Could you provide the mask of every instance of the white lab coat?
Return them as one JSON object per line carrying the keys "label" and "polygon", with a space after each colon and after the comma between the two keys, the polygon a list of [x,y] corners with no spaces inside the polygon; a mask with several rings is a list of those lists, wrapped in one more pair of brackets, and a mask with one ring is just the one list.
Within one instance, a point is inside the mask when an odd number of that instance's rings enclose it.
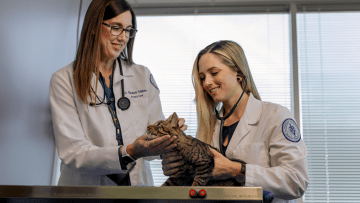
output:
{"label": "white lab coat", "polygon": [[[73,74],[73,62],[54,73],[51,79],[50,86],[50,101],[57,149],[61,160],[61,173],[58,185],[117,185],[105,175],[119,173],[125,173],[120,166],[118,152],[118,146],[116,138],[116,129],[113,123],[108,107],[104,104],[94,107],[88,106],[79,100],[75,88]],[[120,110],[116,105],[116,112],[120,123],[124,145],[132,144],[136,139],[146,133],[147,126],[154,123],[159,120],[164,120],[159,94],[159,90],[150,72],[146,67],[138,65],[128,65],[122,61],[123,72],[123,76],[120,75],[119,65],[116,59],[116,67],[114,72],[113,85],[113,89],[116,103],[121,96],[121,79],[124,79],[125,96],[130,99],[131,103],[130,108],[124,111]],[[150,168],[149,160],[157,157],[147,157],[136,160],[136,166],[130,173],[131,185],[153,185],[153,181]],[[97,95],[102,100],[104,93],[101,83],[97,80],[93,72],[92,79],[92,86],[94,90],[97,82]]]}
{"label": "white lab coat", "polygon": [[[246,162],[246,181],[245,186],[254,187],[262,187],[263,190],[270,191],[276,195],[273,203],[288,202],[297,202],[296,198],[302,197],[307,187],[309,180],[307,172],[307,162],[306,164],[307,150],[306,145],[302,139],[298,142],[289,141],[284,135],[282,129],[282,125],[285,120],[289,118],[295,120],[291,112],[286,108],[276,104],[257,100],[251,93],[245,111],[236,128],[226,151],[226,157],[230,159],[240,159]],[[220,121],[218,121],[215,127],[213,139],[214,146],[219,149],[219,135]]]}

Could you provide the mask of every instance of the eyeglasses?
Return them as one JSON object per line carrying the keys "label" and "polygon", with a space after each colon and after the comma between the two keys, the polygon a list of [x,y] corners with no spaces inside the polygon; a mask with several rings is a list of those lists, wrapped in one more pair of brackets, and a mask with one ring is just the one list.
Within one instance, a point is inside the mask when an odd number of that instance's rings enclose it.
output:
{"label": "eyeglasses", "polygon": [[102,23],[102,24],[111,28],[110,33],[115,36],[119,36],[120,35],[125,31],[125,36],[129,38],[130,38],[134,37],[137,31],[137,30],[133,28],[127,29],[125,29],[120,26],[114,26],[107,24],[103,22]]}

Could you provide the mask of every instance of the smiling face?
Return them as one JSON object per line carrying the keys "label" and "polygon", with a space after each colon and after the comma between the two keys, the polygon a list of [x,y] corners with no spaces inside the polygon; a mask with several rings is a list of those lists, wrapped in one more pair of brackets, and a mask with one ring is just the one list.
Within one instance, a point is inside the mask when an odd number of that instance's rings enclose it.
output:
{"label": "smiling face", "polygon": [[237,79],[237,73],[229,67],[223,63],[221,58],[217,55],[212,53],[207,53],[202,55],[199,61],[199,76],[203,87],[206,92],[212,97],[215,102],[230,102],[233,100],[237,100],[239,96],[237,94],[238,90],[242,91],[241,87]]}
{"label": "smiling face", "polygon": [[[110,33],[111,29],[111,28],[105,25],[101,25],[101,35],[100,39],[101,43],[101,61],[105,62],[108,61],[116,59],[121,53],[125,48],[129,40],[130,39],[125,36],[125,31],[120,35],[119,36],[115,36]],[[105,23],[114,26],[120,26],[126,29],[128,29],[132,27],[132,16],[130,11],[127,11],[113,18],[103,21]]]}

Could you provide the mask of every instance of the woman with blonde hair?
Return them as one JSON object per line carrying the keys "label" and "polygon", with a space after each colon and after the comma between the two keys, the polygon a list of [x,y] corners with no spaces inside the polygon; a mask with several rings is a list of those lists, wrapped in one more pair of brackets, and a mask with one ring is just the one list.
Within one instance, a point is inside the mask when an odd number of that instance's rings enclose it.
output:
{"label": "woman with blonde hair", "polygon": [[[277,104],[261,101],[249,68],[244,52],[238,44],[232,41],[219,41],[211,44],[199,52],[194,64],[192,76],[196,96],[195,98],[197,110],[198,122],[197,138],[219,149],[220,153],[215,150],[210,149],[214,155],[215,166],[212,175],[212,179],[223,179],[234,178],[245,186],[261,187],[266,191],[272,192],[275,196],[274,202],[296,202],[304,193],[309,183],[306,162],[307,150],[292,113],[286,108]],[[177,172],[181,157],[176,156],[172,151],[163,155],[163,167],[165,175],[170,175]],[[240,160],[240,163],[230,160]]]}

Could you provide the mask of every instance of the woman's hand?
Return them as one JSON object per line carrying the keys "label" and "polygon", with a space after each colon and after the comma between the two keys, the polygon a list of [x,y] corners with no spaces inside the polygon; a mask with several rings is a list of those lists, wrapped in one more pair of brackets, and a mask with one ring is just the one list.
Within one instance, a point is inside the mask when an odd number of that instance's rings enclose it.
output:
{"label": "woman's hand", "polygon": [[183,124],[185,123],[185,119],[184,118],[180,118],[178,121],[178,124],[181,130],[184,131],[187,129],[187,125]]}
{"label": "woman's hand", "polygon": [[233,162],[228,159],[222,155],[222,154],[211,148],[210,149],[210,150],[214,156],[214,168],[212,174],[212,179],[221,180],[225,179],[234,178],[241,170],[241,163],[239,163]]}
{"label": "woman's hand", "polygon": [[[179,167],[183,165],[184,163],[182,160],[183,157],[178,155],[177,152],[173,151],[165,153],[164,153],[161,158],[162,158],[162,164],[163,174],[166,176],[170,176],[174,174],[179,171]],[[185,123],[185,119],[184,118],[180,118],[178,121],[178,124],[181,130],[184,131],[187,129],[187,125],[183,124]]]}
{"label": "woman's hand", "polygon": [[176,138],[176,136],[170,137],[170,135],[166,135],[152,140],[147,140],[147,134],[144,134],[144,135],[136,139],[132,144],[128,145],[127,149],[126,149],[128,154],[132,157],[136,159],[143,157],[150,156],[155,156],[163,154],[170,151],[175,147],[177,146],[174,142],[172,145],[172,143]]}
{"label": "woman's hand", "polygon": [[182,159],[183,159],[183,157],[178,155],[177,152],[171,151],[172,152],[168,152],[162,155],[162,164],[163,174],[166,176],[170,176],[174,174],[179,171],[179,167],[183,165],[184,163]]}

